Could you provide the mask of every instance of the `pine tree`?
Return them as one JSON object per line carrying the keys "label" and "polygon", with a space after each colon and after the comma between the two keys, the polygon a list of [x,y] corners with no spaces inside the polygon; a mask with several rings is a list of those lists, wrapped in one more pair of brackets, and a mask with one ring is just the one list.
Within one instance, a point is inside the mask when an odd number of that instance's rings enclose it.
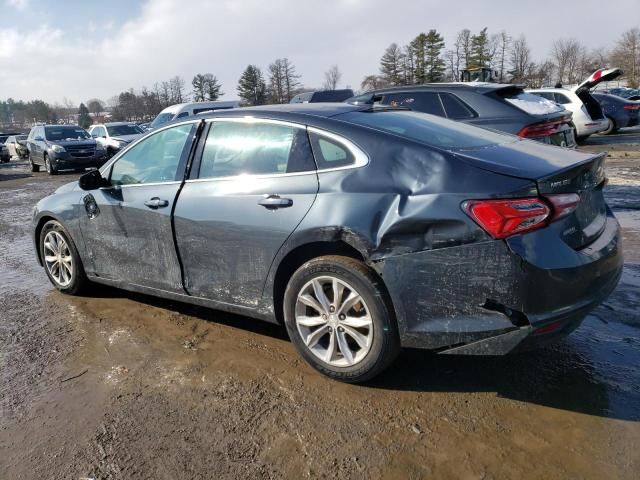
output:
{"label": "pine tree", "polygon": [[193,92],[193,96],[194,102],[201,102],[205,100],[206,90],[205,82],[206,83],[204,75],[200,74],[196,74],[192,80]]}
{"label": "pine tree", "polygon": [[435,29],[431,29],[425,37],[425,78],[427,82],[437,82],[442,80],[445,69],[445,63],[441,56],[445,43],[441,35],[435,30]]}
{"label": "pine tree", "polygon": [[487,32],[487,27],[484,27],[478,34],[471,37],[471,41],[470,58],[466,68],[488,66],[491,61],[489,47],[489,40]]}
{"label": "pine tree", "polygon": [[79,107],[78,114],[79,114],[78,119],[78,125],[83,128],[86,129],[92,124],[92,120],[89,114],[89,110],[82,102]]}
{"label": "pine tree", "polygon": [[426,74],[426,43],[427,35],[421,32],[409,45],[409,50],[414,60],[413,75],[415,83],[422,84],[427,81]]}
{"label": "pine tree", "polygon": [[380,70],[381,76],[389,85],[401,85],[404,83],[403,66],[403,54],[401,49],[396,43],[392,43],[385,51],[380,61]]}
{"label": "pine tree", "polygon": [[237,91],[238,95],[246,105],[263,105],[266,101],[266,85],[260,69],[254,65],[248,65],[238,81]]}

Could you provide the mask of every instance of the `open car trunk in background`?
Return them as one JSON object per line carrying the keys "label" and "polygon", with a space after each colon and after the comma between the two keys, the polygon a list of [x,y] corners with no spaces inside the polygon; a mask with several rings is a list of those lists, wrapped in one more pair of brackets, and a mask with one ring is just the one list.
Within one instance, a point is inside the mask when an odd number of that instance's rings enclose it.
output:
{"label": "open car trunk in background", "polygon": [[618,68],[611,68],[607,69],[601,69],[597,70],[575,88],[574,91],[576,94],[582,101],[590,117],[594,120],[600,120],[604,118],[604,114],[598,101],[590,94],[590,90],[603,81],[610,81],[622,75],[623,71]]}

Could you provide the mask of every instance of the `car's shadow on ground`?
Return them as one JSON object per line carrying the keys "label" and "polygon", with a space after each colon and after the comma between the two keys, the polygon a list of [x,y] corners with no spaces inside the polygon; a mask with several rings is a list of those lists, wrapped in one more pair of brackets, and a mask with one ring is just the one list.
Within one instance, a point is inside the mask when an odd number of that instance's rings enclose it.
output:
{"label": "car's shadow on ground", "polygon": [[[629,420],[640,420],[637,402],[633,401],[621,408],[612,409],[609,394],[612,386],[599,380],[594,373],[590,361],[572,347],[570,341],[564,340],[555,345],[535,352],[499,357],[448,356],[417,349],[405,349],[389,369],[368,383],[367,388],[423,392],[494,392],[499,396],[514,400],[591,415]],[[126,298],[157,307],[281,340],[289,340],[284,327],[238,315],[106,287],[99,287],[89,295],[96,297],[111,298]]]}

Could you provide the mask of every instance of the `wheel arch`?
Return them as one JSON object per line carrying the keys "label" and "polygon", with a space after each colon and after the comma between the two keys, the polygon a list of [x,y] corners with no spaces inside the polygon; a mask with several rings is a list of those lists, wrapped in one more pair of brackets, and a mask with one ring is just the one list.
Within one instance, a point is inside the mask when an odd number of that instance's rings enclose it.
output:
{"label": "wheel arch", "polygon": [[37,260],[40,266],[44,266],[42,259],[40,248],[40,236],[43,228],[46,223],[50,221],[55,221],[61,224],[63,223],[59,219],[50,214],[43,214],[38,220],[35,227],[33,239],[37,257]]}

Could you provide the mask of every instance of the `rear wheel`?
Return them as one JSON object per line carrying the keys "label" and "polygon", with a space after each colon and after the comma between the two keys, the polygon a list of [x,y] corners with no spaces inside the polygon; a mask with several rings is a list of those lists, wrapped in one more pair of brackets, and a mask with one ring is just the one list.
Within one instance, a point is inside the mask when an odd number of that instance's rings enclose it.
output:
{"label": "rear wheel", "polygon": [[84,271],[82,263],[76,248],[69,234],[59,222],[51,220],[43,226],[40,236],[40,253],[45,270],[52,284],[59,290],[67,294],[75,295],[82,291],[89,283]]}
{"label": "rear wheel", "polygon": [[33,160],[31,156],[31,154],[29,154],[28,157],[31,167],[31,171],[34,172],[39,172],[40,170],[40,166],[34,163]]}
{"label": "rear wheel", "polygon": [[325,256],[307,262],[292,275],[284,294],[284,314],[287,331],[295,347],[307,362],[317,370],[333,379],[353,383],[365,381],[377,375],[393,361],[399,352],[399,342],[394,315],[387,299],[383,285],[373,272],[361,262],[351,258],[339,256]]}
{"label": "rear wheel", "polygon": [[608,123],[607,129],[601,132],[601,134],[606,135],[614,133],[618,130],[617,129],[615,122],[611,117],[607,117]]}
{"label": "rear wheel", "polygon": [[47,154],[45,152],[44,157],[44,162],[46,170],[47,171],[49,175],[57,175],[57,171],[55,167],[50,160]]}

